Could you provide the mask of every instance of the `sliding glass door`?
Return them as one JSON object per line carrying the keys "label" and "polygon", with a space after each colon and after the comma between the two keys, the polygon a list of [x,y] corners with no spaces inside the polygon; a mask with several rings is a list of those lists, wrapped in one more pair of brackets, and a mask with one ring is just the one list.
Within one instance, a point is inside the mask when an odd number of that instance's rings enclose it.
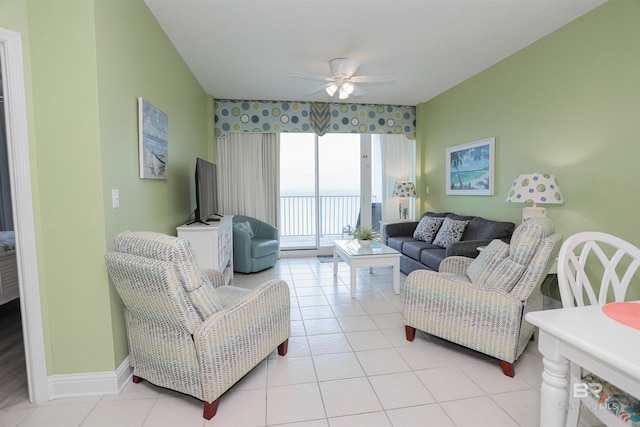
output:
{"label": "sliding glass door", "polygon": [[318,249],[331,246],[333,240],[346,237],[350,227],[356,227],[361,205],[361,136],[357,134],[327,134],[321,137],[314,134],[284,133],[280,135],[280,220],[281,250]]}

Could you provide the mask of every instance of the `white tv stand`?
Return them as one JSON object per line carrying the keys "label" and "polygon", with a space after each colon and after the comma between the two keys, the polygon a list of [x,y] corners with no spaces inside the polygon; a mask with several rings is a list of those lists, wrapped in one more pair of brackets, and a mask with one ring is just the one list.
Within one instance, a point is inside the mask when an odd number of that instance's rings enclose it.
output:
{"label": "white tv stand", "polygon": [[225,284],[228,285],[233,277],[233,250],[232,215],[224,215],[219,221],[211,222],[207,224],[195,223],[188,225],[185,224],[177,227],[177,231],[178,237],[184,238],[190,242],[200,268],[204,270],[209,269],[215,269],[223,273],[225,280]]}

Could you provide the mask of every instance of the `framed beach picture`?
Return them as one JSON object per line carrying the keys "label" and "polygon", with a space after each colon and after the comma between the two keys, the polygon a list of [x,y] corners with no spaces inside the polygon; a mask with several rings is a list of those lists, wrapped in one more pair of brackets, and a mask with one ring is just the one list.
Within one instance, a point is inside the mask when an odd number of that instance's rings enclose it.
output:
{"label": "framed beach picture", "polygon": [[139,96],[138,101],[139,135],[139,156],[140,178],[147,179],[168,179],[168,119],[167,115]]}
{"label": "framed beach picture", "polygon": [[446,195],[494,195],[494,168],[495,138],[492,137],[452,147],[446,149]]}

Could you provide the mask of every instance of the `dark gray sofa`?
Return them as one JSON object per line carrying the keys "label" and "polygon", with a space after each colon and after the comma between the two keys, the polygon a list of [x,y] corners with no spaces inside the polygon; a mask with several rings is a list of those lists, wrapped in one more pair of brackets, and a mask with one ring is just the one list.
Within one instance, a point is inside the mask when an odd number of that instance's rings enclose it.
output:
{"label": "dark gray sofa", "polygon": [[423,216],[449,217],[456,220],[469,220],[460,241],[452,244],[445,249],[427,242],[413,239],[413,234],[419,222],[403,222],[388,224],[385,231],[386,240],[385,244],[401,253],[400,269],[403,273],[408,274],[417,269],[424,269],[437,271],[442,260],[450,256],[465,256],[475,258],[478,254],[478,247],[485,246],[495,239],[501,239],[508,244],[515,228],[515,223],[489,220],[475,216],[462,216],[451,213],[439,213],[427,212]]}

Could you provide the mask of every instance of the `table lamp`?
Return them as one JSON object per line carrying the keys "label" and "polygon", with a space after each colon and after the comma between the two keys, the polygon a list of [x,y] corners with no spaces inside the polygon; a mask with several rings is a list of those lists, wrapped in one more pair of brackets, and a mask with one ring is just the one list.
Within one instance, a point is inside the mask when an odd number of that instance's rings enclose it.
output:
{"label": "table lamp", "polygon": [[[397,197],[401,198],[416,197],[417,195],[413,181],[396,181],[393,189],[391,197]],[[402,198],[399,203],[399,219],[402,219]],[[406,214],[405,217],[406,220]]]}
{"label": "table lamp", "polygon": [[521,174],[515,179],[507,197],[506,202],[513,203],[522,203],[533,202],[533,207],[523,207],[523,222],[529,219],[537,217],[546,217],[546,208],[537,206],[538,203],[549,204],[563,204],[564,200],[555,176],[551,174],[546,174],[534,173],[532,174]]}

